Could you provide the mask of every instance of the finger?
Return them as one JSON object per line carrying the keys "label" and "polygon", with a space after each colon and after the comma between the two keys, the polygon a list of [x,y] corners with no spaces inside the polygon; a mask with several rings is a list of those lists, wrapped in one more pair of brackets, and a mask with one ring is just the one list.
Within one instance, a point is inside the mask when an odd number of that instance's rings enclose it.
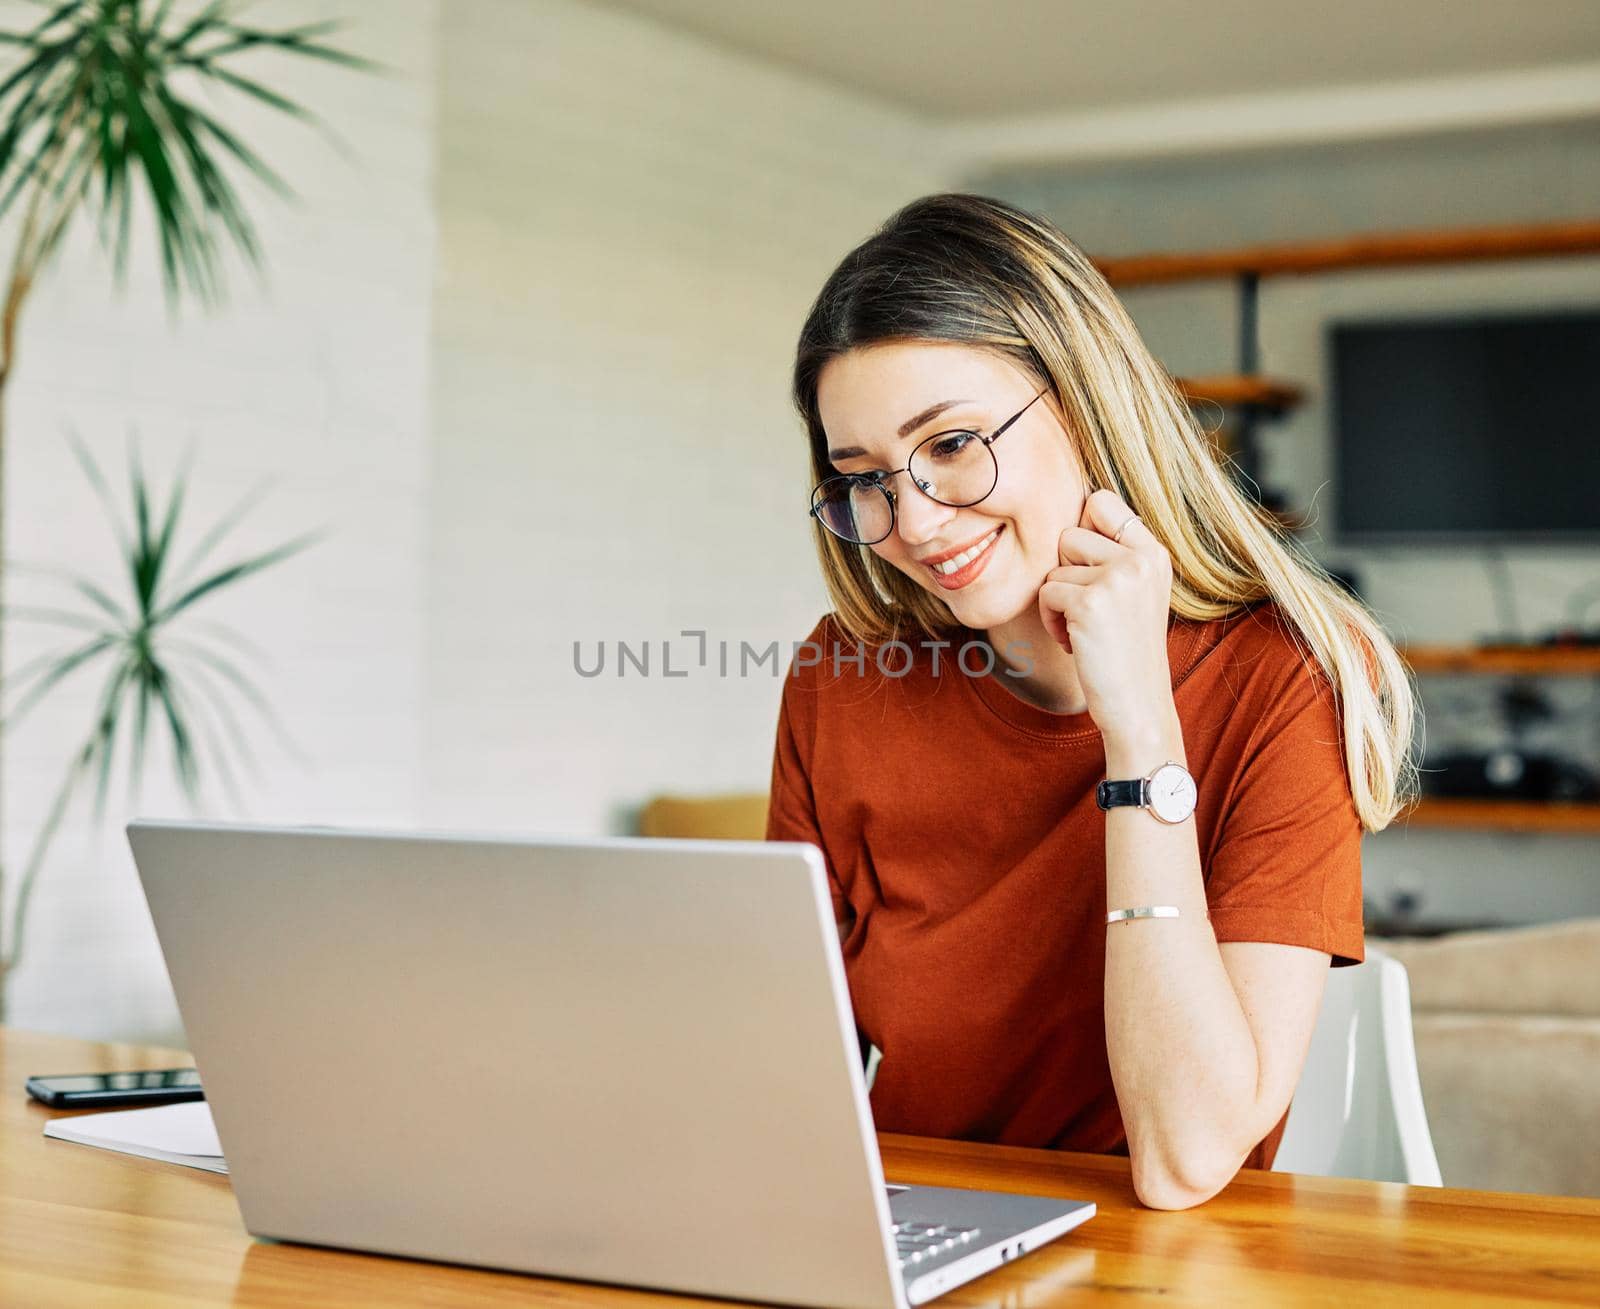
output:
{"label": "finger", "polygon": [[1130,538],[1143,528],[1142,522],[1133,522],[1135,514],[1123,499],[1110,490],[1100,489],[1092,493],[1086,500],[1080,520],[1080,527],[1088,528],[1113,541],[1121,534],[1121,545],[1130,546]]}
{"label": "finger", "polygon": [[1072,648],[1067,623],[1063,615],[1041,603],[1040,608],[1041,618],[1050,638],[1070,654]]}
{"label": "finger", "polygon": [[1097,564],[1079,564],[1073,563],[1061,565],[1051,570],[1046,576],[1045,582],[1062,582],[1071,583],[1081,586],[1087,586],[1101,579],[1105,573],[1105,566]]}
{"label": "finger", "polygon": [[1078,525],[1097,531],[1109,537],[1133,511],[1116,493],[1108,489],[1101,488],[1093,491],[1086,497]]}
{"label": "finger", "polygon": [[1038,605],[1042,621],[1053,639],[1070,652],[1069,626],[1079,598],[1086,588],[1079,584],[1063,581],[1047,581],[1040,589]]}
{"label": "finger", "polygon": [[1094,530],[1080,526],[1063,530],[1058,542],[1058,555],[1061,565],[1102,565],[1116,560],[1120,547],[1106,536]]}
{"label": "finger", "polygon": [[1070,617],[1075,614],[1088,587],[1082,584],[1065,581],[1047,581],[1040,587],[1040,603],[1054,611],[1066,614]]}

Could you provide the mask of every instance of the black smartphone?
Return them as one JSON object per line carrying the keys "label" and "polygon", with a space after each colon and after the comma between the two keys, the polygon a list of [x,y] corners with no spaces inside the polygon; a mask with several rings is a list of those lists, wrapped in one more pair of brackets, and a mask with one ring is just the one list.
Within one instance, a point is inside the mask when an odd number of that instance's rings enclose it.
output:
{"label": "black smartphone", "polygon": [[33,1098],[53,1108],[76,1108],[161,1105],[205,1099],[197,1070],[193,1068],[163,1070],[29,1077],[25,1088]]}

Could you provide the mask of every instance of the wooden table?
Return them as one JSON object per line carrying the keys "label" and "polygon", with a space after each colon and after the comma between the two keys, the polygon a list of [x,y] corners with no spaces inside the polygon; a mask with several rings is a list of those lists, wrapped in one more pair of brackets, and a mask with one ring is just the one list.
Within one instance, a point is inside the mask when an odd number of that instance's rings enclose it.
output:
{"label": "wooden table", "polygon": [[[1059,1241],[938,1300],[939,1306],[1162,1305],[1406,1305],[1446,1298],[1468,1304],[1536,1302],[1600,1305],[1600,1200],[1510,1195],[1248,1172],[1202,1208],[1177,1214],[1144,1210],[1134,1200],[1126,1160],[884,1135],[885,1171],[895,1180],[1046,1193],[1095,1200],[1099,1216]],[[225,1177],[43,1138],[42,1127],[53,1112],[25,1098],[26,1075],[176,1066],[190,1061],[171,1051],[0,1031],[0,1306],[31,1309],[139,1306],[475,1306],[681,1305],[714,1302],[254,1241],[243,1230]]]}

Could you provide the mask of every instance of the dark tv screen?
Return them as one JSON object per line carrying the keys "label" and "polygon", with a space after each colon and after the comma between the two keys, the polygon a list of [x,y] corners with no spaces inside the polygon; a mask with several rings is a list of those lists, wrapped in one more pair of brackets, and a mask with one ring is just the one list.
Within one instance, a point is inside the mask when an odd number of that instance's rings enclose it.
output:
{"label": "dark tv screen", "polygon": [[1343,540],[1463,541],[1478,538],[1600,541],[1600,311],[1529,316],[1336,324],[1330,330],[1338,536]]}

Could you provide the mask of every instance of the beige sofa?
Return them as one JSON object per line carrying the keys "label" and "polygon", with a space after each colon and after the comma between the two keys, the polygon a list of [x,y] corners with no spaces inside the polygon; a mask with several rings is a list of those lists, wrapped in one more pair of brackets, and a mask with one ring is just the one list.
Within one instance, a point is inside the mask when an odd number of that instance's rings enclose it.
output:
{"label": "beige sofa", "polygon": [[1405,965],[1409,973],[1420,1080],[1431,1132],[1445,1185],[1454,1187],[1600,1197],[1600,918],[1531,927],[1463,933],[1430,940],[1368,938]]}

